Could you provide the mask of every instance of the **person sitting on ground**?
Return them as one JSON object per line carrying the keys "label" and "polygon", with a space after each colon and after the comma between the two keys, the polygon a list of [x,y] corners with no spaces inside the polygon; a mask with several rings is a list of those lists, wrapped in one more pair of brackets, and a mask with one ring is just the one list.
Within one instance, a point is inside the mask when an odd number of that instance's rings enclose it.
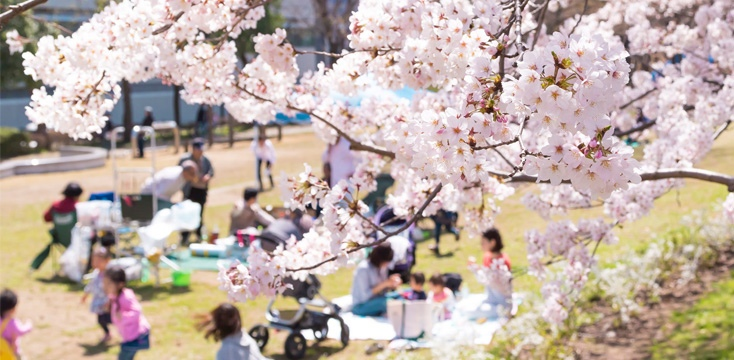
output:
{"label": "person sitting on ground", "polygon": [[[482,233],[481,246],[484,253],[482,263],[483,267],[491,267],[498,262],[507,267],[507,270],[511,270],[511,265],[509,257],[504,253],[502,253],[503,245],[502,238],[499,231],[495,228],[491,228]],[[512,302],[512,289],[511,284],[504,283],[491,285],[486,286],[487,298],[486,302],[494,308],[503,307],[505,311],[511,310]]]}
{"label": "person sitting on ground", "polygon": [[443,320],[448,320],[451,316],[451,311],[455,303],[455,298],[453,293],[445,284],[443,277],[440,273],[436,273],[428,280],[431,286],[431,290],[428,295],[428,301],[437,304],[441,304],[443,311]]}
{"label": "person sitting on ground", "polygon": [[[54,222],[54,216],[73,216],[76,212],[76,204],[83,192],[83,190],[77,182],[69,182],[62,193],[64,199],[54,202],[44,214],[44,221],[49,222]],[[63,243],[59,238],[59,234],[57,234],[55,229],[51,230],[52,241],[33,261],[31,265],[31,271],[37,271],[50,254],[51,246],[54,244],[60,244],[65,247],[67,247],[71,244]],[[69,217],[69,221],[73,221],[73,218]]]}
{"label": "person sitting on ground", "polygon": [[425,279],[425,275],[421,272],[415,272],[410,275],[410,289],[402,294],[403,298],[407,300],[427,300],[427,296],[424,290]]}
{"label": "person sitting on ground", "polygon": [[177,193],[183,189],[187,182],[194,182],[198,181],[198,167],[194,161],[186,160],[179,165],[165,168],[159,171],[151,178],[146,179],[141,190],[141,194],[152,195],[155,189],[155,196],[160,200],[159,203],[163,202],[170,206],[172,197]]}
{"label": "person sitting on ground", "polygon": [[242,331],[242,326],[240,312],[234,305],[227,303],[223,303],[218,306],[197,325],[198,331],[205,331],[205,339],[213,338],[216,341],[221,341],[222,344],[216,355],[216,360],[266,360],[266,358],[262,355],[256,342],[246,332]]}
{"label": "person sitting on ground", "polygon": [[266,227],[275,221],[275,218],[261,208],[257,201],[258,190],[253,188],[245,188],[243,200],[239,200],[235,205],[231,213],[231,217],[230,234],[233,235],[239,230],[243,230],[249,228],[255,228],[258,226]]}
{"label": "person sitting on ground", "polygon": [[386,293],[399,287],[402,283],[399,273],[388,277],[388,268],[394,256],[394,252],[389,243],[385,242],[373,248],[369,256],[358,265],[354,273],[353,282],[351,292],[353,303],[352,311],[355,315],[362,316],[379,316],[385,313],[387,309],[387,298]]}
{"label": "person sitting on ground", "polygon": [[0,294],[0,319],[1,323],[0,328],[1,341],[6,343],[1,344],[3,355],[3,359],[5,359],[4,351],[11,351],[17,360],[21,358],[21,353],[19,345],[19,338],[25,335],[32,330],[33,326],[30,321],[24,323],[15,318],[18,301],[17,295],[9,289],[5,289]]}

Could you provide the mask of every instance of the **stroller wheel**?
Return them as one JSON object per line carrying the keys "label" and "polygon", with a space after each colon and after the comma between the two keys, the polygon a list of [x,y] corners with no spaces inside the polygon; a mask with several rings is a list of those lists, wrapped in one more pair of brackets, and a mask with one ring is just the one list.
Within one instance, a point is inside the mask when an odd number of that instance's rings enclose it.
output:
{"label": "stroller wheel", "polygon": [[347,347],[349,343],[350,335],[349,327],[343,322],[341,324],[341,331],[340,338],[341,342],[344,347]]}
{"label": "stroller wheel", "polygon": [[268,328],[262,325],[257,325],[250,329],[248,334],[254,339],[260,350],[263,350],[267,343],[269,339],[269,333]]}
{"label": "stroller wheel", "polygon": [[306,352],[307,344],[305,337],[299,332],[294,332],[289,335],[286,340],[285,345],[285,349],[286,355],[288,359],[295,360],[300,359],[304,357]]}
{"label": "stroller wheel", "polygon": [[328,335],[328,327],[325,323],[322,329],[314,329],[313,331],[315,339],[319,342],[326,340]]}

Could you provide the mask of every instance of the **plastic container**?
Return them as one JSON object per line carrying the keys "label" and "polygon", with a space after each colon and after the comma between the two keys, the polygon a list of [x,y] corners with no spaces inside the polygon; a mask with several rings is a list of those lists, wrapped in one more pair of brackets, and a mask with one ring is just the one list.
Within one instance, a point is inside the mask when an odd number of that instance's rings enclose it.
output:
{"label": "plastic container", "polygon": [[190,284],[191,272],[187,270],[177,270],[179,271],[174,271],[172,274],[172,283],[174,287],[188,287]]}
{"label": "plastic container", "polygon": [[222,245],[208,244],[205,243],[201,244],[191,244],[189,247],[192,256],[203,257],[222,257],[226,252],[226,246]]}

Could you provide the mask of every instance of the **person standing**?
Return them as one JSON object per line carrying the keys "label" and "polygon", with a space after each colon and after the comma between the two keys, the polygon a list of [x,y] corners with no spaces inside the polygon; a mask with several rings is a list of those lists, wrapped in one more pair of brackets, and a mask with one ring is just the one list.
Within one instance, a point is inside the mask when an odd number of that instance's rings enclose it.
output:
{"label": "person standing", "polygon": [[[137,134],[137,142],[139,158],[144,158],[145,133],[142,129]],[[145,106],[145,116],[140,126],[152,126],[154,121],[153,114],[152,115],[153,108],[149,106]]]}
{"label": "person standing", "polygon": [[260,192],[264,189],[261,175],[263,162],[266,164],[266,173],[269,179],[271,188],[274,188],[274,183],[272,175],[272,165],[274,164],[276,156],[274,146],[270,140],[263,136],[259,136],[256,142],[253,142],[251,146],[256,158],[256,174]]}
{"label": "person standing", "polygon": [[329,184],[332,186],[336,186],[341,179],[348,180],[354,173],[356,169],[355,159],[350,149],[350,143],[345,137],[339,137],[334,144],[330,144],[322,156],[322,162],[325,164],[329,164],[330,175]]}
{"label": "person standing", "polygon": [[[201,205],[201,221],[199,226],[196,231],[197,237],[201,242],[202,238],[203,214],[208,192],[208,185],[211,179],[214,175],[214,171],[210,161],[204,154],[203,148],[204,146],[204,140],[200,138],[195,138],[192,143],[192,152],[184,155],[178,164],[182,164],[188,161],[193,161],[198,167],[199,172],[196,181],[187,182],[183,189],[184,198]],[[181,241],[183,245],[187,244],[190,236],[190,232],[181,232]]]}
{"label": "person standing", "polygon": [[151,195],[155,193],[158,201],[158,209],[169,208],[172,204],[171,199],[178,191],[182,191],[188,182],[198,181],[198,167],[194,161],[184,161],[181,165],[168,167],[156,172],[153,177],[146,179],[139,193],[145,195]]}

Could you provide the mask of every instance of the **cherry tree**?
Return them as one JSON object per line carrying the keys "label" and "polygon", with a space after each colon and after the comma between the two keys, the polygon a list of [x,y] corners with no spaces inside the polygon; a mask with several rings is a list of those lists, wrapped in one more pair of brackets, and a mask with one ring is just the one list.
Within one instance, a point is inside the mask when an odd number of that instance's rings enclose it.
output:
{"label": "cherry tree", "polygon": [[[473,233],[490,226],[502,200],[513,194],[518,183],[537,183],[541,192],[524,196],[523,203],[549,220],[545,232],[526,232],[529,272],[543,281],[546,320],[560,323],[594,265],[598,245],[616,243],[614,227],[645,217],[660,196],[682,185],[683,178],[692,178],[722,184],[734,193],[734,177],[695,167],[732,120],[734,97],[734,4],[729,0],[612,0],[592,14],[578,14],[550,34],[544,22],[546,13],[568,5],[568,0],[362,0],[350,19],[349,50],[338,54],[318,52],[335,60],[332,65],[301,75],[295,59],[305,53],[289,44],[284,29],[255,37],[256,58],[247,64],[238,63],[234,38],[263,18],[266,0],[124,0],[111,4],[69,36],[41,38],[36,53],[23,53],[25,72],[48,86],[35,89],[27,113],[30,120],[76,137],[88,137],[100,131],[120,96],[120,81],[140,82],[155,78],[180,86],[186,102],[224,106],[240,122],[269,122],[278,111],[310,113],[315,133],[328,144],[345,137],[361,161],[352,178],[329,187],[306,166],[301,174],[284,182],[285,200],[293,209],[318,204],[324,208],[322,225],[271,254],[253,250],[246,265],[236,264],[220,272],[222,287],[234,299],[244,301],[261,295],[273,296],[285,288],[284,278],[333,273],[363,251],[404,230],[422,216],[429,216],[441,208],[463,212]],[[360,197],[376,188],[376,175],[388,169],[397,182],[387,203],[409,222],[399,230],[388,231],[370,221]],[[419,91],[411,101],[384,96],[366,98],[358,108],[331,96],[335,93],[354,95],[370,88],[397,89],[407,86]],[[551,221],[551,215],[602,204],[605,216],[574,221]],[[625,140],[631,137],[648,143],[639,157]],[[723,207],[731,222],[734,218],[734,195],[730,194]],[[509,276],[478,271],[478,276],[492,283]],[[562,263],[563,271],[549,275],[548,265]]]}

